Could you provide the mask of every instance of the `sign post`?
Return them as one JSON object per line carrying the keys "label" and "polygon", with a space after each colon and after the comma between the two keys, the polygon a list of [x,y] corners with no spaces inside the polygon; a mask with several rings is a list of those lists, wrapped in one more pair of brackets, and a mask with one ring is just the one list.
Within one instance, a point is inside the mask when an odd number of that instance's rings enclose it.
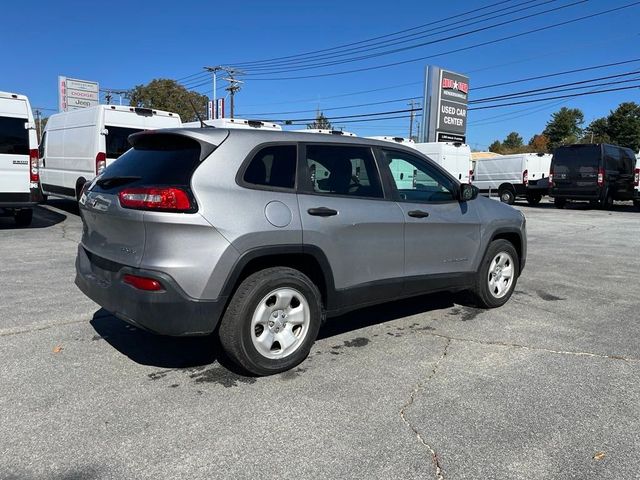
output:
{"label": "sign post", "polygon": [[62,76],[58,76],[59,107],[59,112],[68,111],[95,106],[99,104],[99,84],[95,82],[73,79]]}
{"label": "sign post", "polygon": [[469,86],[469,80],[466,76],[434,66],[427,66],[425,74],[425,82],[423,104],[423,120],[420,135],[421,142],[458,142],[465,143],[466,139],[467,113]]}

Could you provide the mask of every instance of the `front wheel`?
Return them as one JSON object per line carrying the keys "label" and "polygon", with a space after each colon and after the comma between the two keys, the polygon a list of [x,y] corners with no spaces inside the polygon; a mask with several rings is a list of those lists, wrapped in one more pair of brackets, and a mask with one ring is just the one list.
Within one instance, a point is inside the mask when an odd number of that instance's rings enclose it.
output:
{"label": "front wheel", "polygon": [[272,267],[250,275],[240,285],[233,296],[221,322],[219,330],[220,343],[225,352],[234,363],[249,373],[256,375],[270,375],[291,369],[300,363],[307,357],[319,331],[322,315],[321,295],[318,289],[308,277],[299,271],[286,267]]}
{"label": "front wheel", "polygon": [[488,247],[483,259],[478,273],[475,293],[481,307],[486,308],[494,308],[504,305],[509,299],[515,288],[519,272],[519,261],[517,253],[512,243],[503,239],[499,239],[491,242]]}

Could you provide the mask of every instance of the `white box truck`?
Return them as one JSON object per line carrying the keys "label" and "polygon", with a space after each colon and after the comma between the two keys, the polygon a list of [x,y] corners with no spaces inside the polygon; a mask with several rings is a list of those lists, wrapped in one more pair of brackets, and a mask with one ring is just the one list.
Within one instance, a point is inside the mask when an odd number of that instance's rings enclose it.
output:
{"label": "white box truck", "polygon": [[471,151],[469,145],[460,143],[442,142],[428,142],[426,143],[409,143],[408,146],[412,147],[430,158],[441,166],[462,183],[470,183],[471,157]]}
{"label": "white box truck", "polygon": [[549,187],[548,178],[552,155],[548,154],[525,153],[499,156],[477,160],[472,175],[472,181],[482,194],[490,194],[497,193],[501,201],[508,204],[513,204],[518,197],[524,197],[532,205],[539,203],[543,196],[548,194]]}
{"label": "white box truck", "polygon": [[91,180],[121,155],[129,149],[128,136],[144,130],[181,127],[182,123],[178,114],[154,109],[109,105],[99,105],[93,107],[55,114],[50,117],[44,130],[40,151],[40,176],[41,186],[44,194],[66,198],[78,199],[85,183]]}
{"label": "white box truck", "polygon": [[6,92],[0,92],[0,214],[13,216],[17,225],[26,226],[31,223],[33,214],[32,207],[41,201],[42,197],[39,189],[38,152],[38,145],[33,115],[28,98],[23,95]]}

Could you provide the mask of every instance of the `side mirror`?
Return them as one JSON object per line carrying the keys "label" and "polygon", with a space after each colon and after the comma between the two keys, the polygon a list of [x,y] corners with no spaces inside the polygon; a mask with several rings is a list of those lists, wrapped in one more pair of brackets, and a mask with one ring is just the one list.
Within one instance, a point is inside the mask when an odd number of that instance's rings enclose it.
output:
{"label": "side mirror", "polygon": [[469,201],[475,199],[479,195],[479,190],[476,186],[469,184],[461,184],[459,192],[459,200],[463,202]]}

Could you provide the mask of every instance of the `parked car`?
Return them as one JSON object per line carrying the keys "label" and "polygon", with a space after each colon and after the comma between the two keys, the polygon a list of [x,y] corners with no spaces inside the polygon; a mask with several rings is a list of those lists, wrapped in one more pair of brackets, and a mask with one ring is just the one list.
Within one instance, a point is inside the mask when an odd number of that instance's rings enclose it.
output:
{"label": "parked car", "polygon": [[33,213],[32,207],[42,200],[38,182],[38,145],[33,115],[29,101],[26,96],[7,92],[0,92],[0,214],[13,216],[17,225],[22,226],[31,225]]}
{"label": "parked car", "polygon": [[[300,363],[307,356],[324,318],[366,306],[436,291],[472,290],[481,307],[501,307],[511,296],[526,259],[526,232],[524,215],[509,206],[478,196],[475,186],[460,183],[437,164],[413,149],[383,141],[333,135],[237,129],[199,128],[134,134],[129,138],[134,147],[87,186],[79,201],[84,227],[76,262],[76,285],[89,297],[124,321],[163,335],[200,335],[216,333],[227,356],[251,374],[267,375],[283,371]],[[391,171],[407,165],[418,172],[415,183],[396,182]],[[321,169],[328,172],[327,177],[316,175]]]}
{"label": "parked car", "polygon": [[173,128],[182,126],[179,114],[152,109],[110,105],[97,106],[55,114],[50,117],[44,130],[40,152],[40,177],[43,194],[65,198],[78,199],[83,186],[86,182],[90,181],[130,147],[127,139],[130,134],[150,129]]}
{"label": "parked car", "polygon": [[619,200],[626,201],[635,199],[635,155],[630,149],[608,144],[577,144],[559,147],[554,152],[550,170],[551,195],[554,199],[555,206],[562,209],[568,200],[588,200],[592,206],[600,206],[604,208],[611,208],[614,201]]}
{"label": "parked car", "polygon": [[548,180],[548,175],[552,156],[548,154],[525,153],[521,154],[504,155],[481,159],[474,162],[474,170],[472,174],[472,181],[480,190],[481,194],[497,193],[501,201],[510,205],[514,203],[517,198],[524,197],[530,205],[537,205],[544,195],[548,194],[549,185]]}

